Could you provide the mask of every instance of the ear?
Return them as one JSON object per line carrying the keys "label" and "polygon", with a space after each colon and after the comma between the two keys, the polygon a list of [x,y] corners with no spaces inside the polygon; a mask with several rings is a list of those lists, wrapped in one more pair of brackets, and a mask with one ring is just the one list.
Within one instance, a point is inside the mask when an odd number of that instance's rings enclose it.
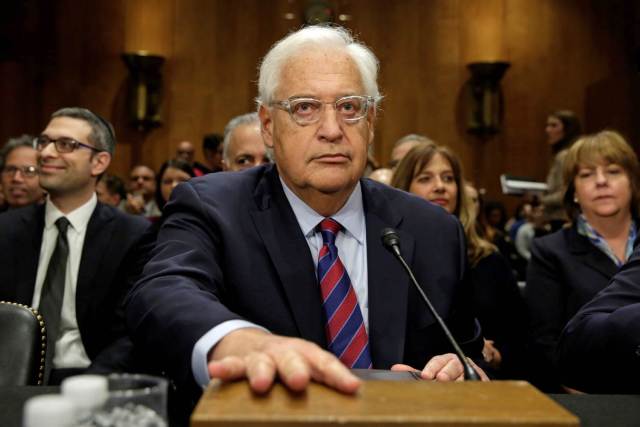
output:
{"label": "ear", "polygon": [[371,145],[373,143],[375,131],[375,124],[377,116],[376,109],[375,107],[369,110],[367,114],[368,132],[368,145]]}
{"label": "ear", "polygon": [[91,176],[96,177],[104,173],[110,164],[111,160],[111,155],[107,152],[99,152],[94,154],[91,160]]}
{"label": "ear", "polygon": [[266,146],[273,149],[273,120],[270,109],[261,104],[258,112],[261,125],[261,132],[263,140]]}

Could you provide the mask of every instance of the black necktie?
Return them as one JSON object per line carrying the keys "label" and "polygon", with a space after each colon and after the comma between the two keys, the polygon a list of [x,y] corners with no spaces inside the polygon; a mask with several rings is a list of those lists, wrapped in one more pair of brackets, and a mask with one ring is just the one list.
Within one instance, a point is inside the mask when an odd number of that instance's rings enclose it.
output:
{"label": "black necktie", "polygon": [[47,338],[45,372],[44,384],[48,383],[49,376],[52,366],[53,357],[55,352],[55,345],[59,333],[60,327],[61,310],[64,296],[66,269],[69,251],[69,247],[67,239],[67,230],[70,222],[64,217],[60,217],[55,223],[59,231],[55,249],[50,259],[42,289],[39,310],[44,318]]}

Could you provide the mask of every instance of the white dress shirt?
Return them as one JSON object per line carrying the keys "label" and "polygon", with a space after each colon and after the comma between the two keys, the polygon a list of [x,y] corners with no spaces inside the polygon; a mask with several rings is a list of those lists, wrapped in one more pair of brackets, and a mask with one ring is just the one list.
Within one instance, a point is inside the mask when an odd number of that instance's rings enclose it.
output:
{"label": "white dress shirt", "polygon": [[[366,232],[361,186],[359,182],[345,204],[332,218],[342,225],[343,232],[338,233],[335,243],[338,249],[338,254],[348,274],[355,291],[366,329],[368,330],[368,290]],[[248,321],[240,320],[230,320],[222,323],[211,329],[197,341],[192,354],[192,369],[196,382],[205,388],[210,380],[207,366],[208,354],[215,345],[225,336],[234,330],[250,327],[265,329]],[[300,227],[305,237],[311,253],[316,270],[320,250],[323,244],[321,233],[315,229],[325,217],[317,213],[295,194],[280,178],[286,197],[290,204]]]}
{"label": "white dress shirt", "polygon": [[42,289],[50,259],[53,254],[58,236],[58,230],[55,223],[60,217],[65,216],[70,224],[67,231],[67,237],[69,248],[65,278],[65,285],[60,323],[60,332],[56,342],[53,363],[54,369],[65,368],[84,368],[89,366],[91,362],[83,345],[78,327],[76,315],[76,289],[79,269],[88,222],[97,204],[97,198],[95,192],[87,203],[65,215],[47,198],[45,212],[45,220],[32,305],[35,309],[39,307]]}

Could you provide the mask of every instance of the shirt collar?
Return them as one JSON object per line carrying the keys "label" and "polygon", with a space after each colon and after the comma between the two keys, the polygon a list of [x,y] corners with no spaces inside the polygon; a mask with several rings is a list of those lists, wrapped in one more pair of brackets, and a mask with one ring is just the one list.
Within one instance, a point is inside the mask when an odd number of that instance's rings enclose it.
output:
{"label": "shirt collar", "polygon": [[60,217],[65,216],[74,230],[79,233],[83,232],[86,228],[93,212],[97,204],[97,197],[94,192],[90,199],[86,203],[67,214],[62,213],[53,203],[49,196],[47,199],[45,209],[45,228],[48,229],[55,226],[55,223]]}
{"label": "shirt collar", "polygon": [[[359,181],[343,207],[335,214],[331,217],[343,226],[345,233],[349,234],[361,244],[365,242],[365,225],[361,185]],[[301,229],[306,238],[312,235],[316,232],[316,226],[325,218],[310,207],[291,190],[279,176],[285,195],[291,206]]]}

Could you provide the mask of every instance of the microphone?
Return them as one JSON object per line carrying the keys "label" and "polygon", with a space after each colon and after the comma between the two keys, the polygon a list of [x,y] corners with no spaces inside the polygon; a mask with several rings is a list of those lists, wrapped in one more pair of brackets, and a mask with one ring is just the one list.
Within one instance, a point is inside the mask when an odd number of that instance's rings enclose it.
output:
{"label": "microphone", "polygon": [[394,229],[390,228],[386,228],[382,230],[381,237],[382,242],[385,248],[389,250],[399,261],[409,276],[413,284],[431,313],[434,317],[442,330],[453,347],[457,356],[464,368],[464,376],[465,380],[474,381],[479,381],[480,377],[468,361],[462,350],[446,325],[435,309],[427,296],[419,285],[412,271],[403,258],[399,247],[400,241],[399,237]]}

